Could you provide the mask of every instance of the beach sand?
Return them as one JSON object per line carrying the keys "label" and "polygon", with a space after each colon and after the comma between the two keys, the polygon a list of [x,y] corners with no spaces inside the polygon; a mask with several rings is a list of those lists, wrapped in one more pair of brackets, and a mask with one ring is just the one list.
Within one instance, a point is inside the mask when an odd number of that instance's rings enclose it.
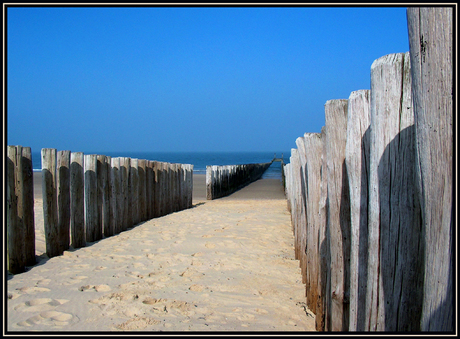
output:
{"label": "beach sand", "polygon": [[261,179],[227,197],[211,201],[206,200],[205,175],[194,175],[193,208],[144,222],[120,234],[87,244],[87,247],[65,251],[63,255],[49,259],[45,254],[40,172],[34,172],[35,196],[35,216],[37,265],[28,268],[24,274],[8,275],[7,286],[8,297],[6,318],[8,331],[220,331],[315,331],[315,317],[305,305],[305,286],[302,282],[299,261],[294,259],[294,240],[281,182],[276,179]]}

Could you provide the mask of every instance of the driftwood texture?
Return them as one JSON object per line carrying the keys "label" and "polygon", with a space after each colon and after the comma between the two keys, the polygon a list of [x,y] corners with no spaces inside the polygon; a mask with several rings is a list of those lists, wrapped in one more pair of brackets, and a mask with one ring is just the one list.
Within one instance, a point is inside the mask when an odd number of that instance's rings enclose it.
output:
{"label": "driftwood texture", "polygon": [[349,331],[364,331],[364,317],[365,305],[368,249],[367,245],[368,199],[368,185],[370,138],[370,90],[359,90],[351,93],[348,100],[348,115],[347,130],[346,153],[346,163],[350,189],[351,241],[350,272],[350,318]]}
{"label": "driftwood texture", "polygon": [[321,194],[321,161],[322,151],[321,134],[315,133],[305,133],[304,138],[306,161],[305,165],[306,211],[307,222],[306,229],[306,258],[307,272],[306,293],[307,305],[313,313],[317,314],[318,296],[320,294],[318,282],[318,278],[320,270],[319,243],[320,220],[319,219],[319,205]]}
{"label": "driftwood texture", "polygon": [[422,213],[422,242],[424,246],[424,266],[423,313],[421,321],[421,331],[452,331],[454,327],[454,313],[453,284],[454,274],[453,257],[454,253],[453,234],[454,213],[453,204],[453,87],[453,7],[428,7],[422,8],[410,7],[407,11],[411,63],[412,87],[415,120],[418,187]]}
{"label": "driftwood texture", "polygon": [[85,220],[86,238],[86,242],[93,242],[97,240],[98,211],[97,204],[97,154],[91,154],[89,155],[84,155],[85,186]]}
{"label": "driftwood texture", "polygon": [[350,241],[350,214],[348,177],[345,162],[345,158],[348,100],[328,100],[325,105],[325,116],[327,132],[326,155],[327,159],[328,205],[328,226],[330,234],[330,271],[331,293],[330,312],[331,316],[330,331],[348,331],[349,317]]}
{"label": "driftwood texture", "polygon": [[60,252],[62,252],[69,249],[70,243],[70,216],[71,212],[70,193],[70,163],[71,151],[57,151],[57,158],[56,181],[58,210],[58,228],[59,242],[61,247]]}
{"label": "driftwood texture", "polygon": [[409,53],[399,53],[385,56],[376,60],[371,67],[371,125],[369,219],[369,259],[367,305],[369,324],[365,328],[371,331],[419,331],[422,290],[421,250],[423,250],[420,240],[420,207],[415,186],[415,153],[413,119],[411,99],[410,63]]}
{"label": "driftwood texture", "polygon": [[70,219],[71,235],[72,248],[78,248],[86,246],[85,224],[84,203],[84,154],[81,152],[71,152],[70,177],[70,181],[71,215]]}
{"label": "driftwood texture", "polygon": [[45,148],[41,150],[42,160],[42,188],[43,210],[45,235],[46,253],[49,258],[62,254],[60,250],[58,223],[57,201],[56,186],[56,149]]}
{"label": "driftwood texture", "polygon": [[305,145],[303,136],[296,139],[298,168],[297,174],[298,176],[296,179],[300,185],[297,191],[297,195],[300,211],[296,222],[297,234],[298,234],[299,258],[302,276],[302,282],[306,284],[306,290],[310,291],[310,281],[309,276],[310,267],[307,263],[306,245],[309,234],[307,234],[307,212],[306,208],[307,202],[307,163]]}

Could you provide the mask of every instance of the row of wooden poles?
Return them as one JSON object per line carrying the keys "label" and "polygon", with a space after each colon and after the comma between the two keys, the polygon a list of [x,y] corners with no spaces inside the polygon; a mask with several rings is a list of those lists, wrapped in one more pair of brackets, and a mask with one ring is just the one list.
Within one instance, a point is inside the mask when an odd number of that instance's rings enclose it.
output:
{"label": "row of wooden poles", "polygon": [[[296,140],[297,149],[292,149],[290,163],[284,167],[288,205],[292,217],[296,256],[300,261],[308,306],[316,315],[316,328],[320,331],[454,331],[453,270],[453,173],[452,82],[452,8],[409,8],[408,13],[410,52],[388,55],[375,60],[371,67],[371,89],[352,92],[347,100],[330,100],[325,103],[325,125],[320,133],[307,133]],[[426,49],[420,50],[422,41]]]}
{"label": "row of wooden poles", "polygon": [[[119,233],[147,220],[192,207],[193,176],[193,165],[171,163],[124,157],[114,157],[92,154],[85,155],[81,152],[60,151],[50,148],[45,148],[41,150],[42,162],[42,191],[46,254],[50,258],[61,254],[71,246],[75,248],[85,247],[87,242],[93,242]],[[30,147],[8,146],[7,188],[8,204],[7,238],[8,270],[14,274],[23,272],[25,267],[35,264],[35,240],[32,161]]]}
{"label": "row of wooden poles", "polygon": [[228,165],[220,166],[214,165],[206,167],[206,188],[207,200],[211,200],[226,196],[247,185],[259,179],[272,163],[273,162],[235,165]]}

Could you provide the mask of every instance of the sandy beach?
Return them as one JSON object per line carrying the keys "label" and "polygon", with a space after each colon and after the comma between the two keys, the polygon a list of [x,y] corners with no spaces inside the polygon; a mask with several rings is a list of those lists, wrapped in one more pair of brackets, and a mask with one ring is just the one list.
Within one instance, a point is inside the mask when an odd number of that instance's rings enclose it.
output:
{"label": "sandy beach", "polygon": [[6,318],[8,331],[146,331],[219,331],[315,331],[315,317],[305,305],[305,286],[302,281],[298,260],[294,259],[293,235],[281,182],[276,179],[261,179],[227,197],[211,201],[206,200],[205,175],[194,175],[193,208],[144,222],[120,234],[87,244],[87,247],[65,251],[63,255],[49,259],[45,254],[40,172],[34,172],[36,251],[39,263],[20,275],[8,275],[7,286],[8,297]]}

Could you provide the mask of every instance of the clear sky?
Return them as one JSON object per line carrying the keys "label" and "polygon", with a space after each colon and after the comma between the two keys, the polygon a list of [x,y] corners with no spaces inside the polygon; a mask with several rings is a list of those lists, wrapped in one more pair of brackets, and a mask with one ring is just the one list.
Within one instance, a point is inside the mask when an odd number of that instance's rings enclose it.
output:
{"label": "clear sky", "polygon": [[144,7],[7,7],[7,107],[7,145],[29,146],[35,152],[45,147],[76,151],[273,151],[295,148],[295,139],[307,132],[320,132],[325,123],[324,104],[329,99],[347,99],[353,90],[370,89],[370,68],[373,60],[390,53],[408,52],[409,48],[405,7],[261,7],[216,7],[212,8]]}

